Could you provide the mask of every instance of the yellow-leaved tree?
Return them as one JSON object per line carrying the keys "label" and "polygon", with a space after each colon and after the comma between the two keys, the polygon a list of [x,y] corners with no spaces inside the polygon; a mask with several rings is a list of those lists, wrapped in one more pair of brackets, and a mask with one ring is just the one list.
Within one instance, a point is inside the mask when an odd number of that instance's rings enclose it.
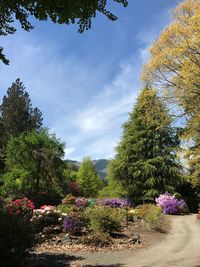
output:
{"label": "yellow-leaved tree", "polygon": [[192,180],[194,180],[194,183],[200,185],[200,0],[186,0],[181,3],[173,10],[171,23],[161,34],[159,38],[155,41],[150,49],[150,55],[149,62],[143,67],[142,79],[148,84],[155,86],[160,89],[168,101],[174,101],[181,108],[186,119],[185,137],[192,140],[193,145],[187,155],[189,155],[189,162]]}

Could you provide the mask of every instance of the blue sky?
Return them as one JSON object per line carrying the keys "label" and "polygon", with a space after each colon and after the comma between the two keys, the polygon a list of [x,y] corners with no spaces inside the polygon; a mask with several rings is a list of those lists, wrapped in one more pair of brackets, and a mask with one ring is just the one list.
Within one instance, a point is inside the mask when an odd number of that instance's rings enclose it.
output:
{"label": "blue sky", "polygon": [[85,156],[89,156],[94,159],[105,158],[111,159],[114,155],[114,148],[119,141],[122,133],[121,124],[126,121],[142,85],[140,81],[140,75],[142,64],[148,60],[148,49],[151,44],[159,35],[162,30],[170,21],[170,9],[176,6],[179,1],[173,0],[130,0],[127,9],[116,3],[111,5],[112,12],[120,18],[115,22],[110,22],[100,14],[93,20],[92,29],[82,34],[77,33],[77,26],[56,25],[50,22],[38,22],[33,20],[35,29],[28,33],[20,29],[12,36],[1,38],[1,44],[4,48],[4,52],[10,58],[10,66],[5,66],[0,63],[0,100],[5,94],[7,89],[18,77],[23,81],[34,105],[41,109],[44,119],[44,125],[48,127],[50,131],[55,133],[66,145],[66,153],[65,158],[80,160]]}

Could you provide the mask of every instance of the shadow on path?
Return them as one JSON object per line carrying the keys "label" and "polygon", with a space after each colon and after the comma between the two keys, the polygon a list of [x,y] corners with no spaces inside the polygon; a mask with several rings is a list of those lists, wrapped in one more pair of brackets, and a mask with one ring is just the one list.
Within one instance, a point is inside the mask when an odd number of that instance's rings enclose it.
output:
{"label": "shadow on path", "polygon": [[39,254],[33,254],[29,257],[28,261],[28,265],[25,266],[32,267],[70,267],[70,263],[77,261],[84,260],[84,258],[80,257],[72,256],[74,255],[60,254],[43,253]]}
{"label": "shadow on path", "polygon": [[77,256],[64,254],[43,253],[39,254],[33,254],[28,258],[28,262],[25,263],[24,266],[29,267],[70,267],[73,262],[73,266],[76,266],[76,261],[79,261],[77,266],[88,267],[122,267],[126,265],[121,264],[101,265],[84,265],[84,262],[80,265],[80,261],[84,261],[84,259],[85,258]]}

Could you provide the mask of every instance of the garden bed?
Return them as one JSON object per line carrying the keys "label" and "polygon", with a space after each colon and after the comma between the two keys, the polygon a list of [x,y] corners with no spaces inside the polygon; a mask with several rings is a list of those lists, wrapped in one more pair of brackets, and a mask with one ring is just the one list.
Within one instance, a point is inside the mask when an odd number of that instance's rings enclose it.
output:
{"label": "garden bed", "polygon": [[101,245],[99,244],[95,245],[91,245],[85,244],[81,242],[82,236],[74,236],[70,238],[64,233],[57,235],[53,236],[48,240],[36,245],[33,250],[33,253],[68,253],[91,252],[102,252],[124,250],[131,249],[135,249],[145,247],[153,244],[162,240],[169,231],[170,227],[170,220],[168,215],[164,215],[161,222],[160,226],[155,229],[149,228],[144,222],[140,222],[136,223],[129,222],[128,229],[125,226],[123,231],[119,233],[113,233],[110,238],[110,243],[105,245]]}

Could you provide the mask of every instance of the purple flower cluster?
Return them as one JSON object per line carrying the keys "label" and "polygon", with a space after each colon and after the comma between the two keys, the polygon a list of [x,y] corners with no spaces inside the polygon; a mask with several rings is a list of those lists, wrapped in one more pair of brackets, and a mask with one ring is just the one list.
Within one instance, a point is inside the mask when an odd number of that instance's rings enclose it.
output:
{"label": "purple flower cluster", "polygon": [[75,234],[79,232],[80,230],[80,226],[79,219],[78,217],[73,215],[68,215],[70,216],[65,217],[63,225],[64,231],[69,233],[71,234]]}
{"label": "purple flower cluster", "polygon": [[129,205],[128,201],[126,199],[112,198],[106,198],[99,201],[100,206],[101,205],[103,205],[111,207],[118,207],[120,208],[125,207]]}
{"label": "purple flower cluster", "polygon": [[187,205],[184,200],[180,199],[182,200],[177,199],[174,195],[170,195],[170,194],[166,192],[166,193],[161,195],[157,198],[155,200],[158,206],[159,206],[163,209],[163,213],[168,214],[175,214],[182,213],[187,211]]}
{"label": "purple flower cluster", "polygon": [[90,201],[88,199],[84,198],[77,198],[75,201],[76,206],[80,208],[82,208],[86,207],[90,205]]}

